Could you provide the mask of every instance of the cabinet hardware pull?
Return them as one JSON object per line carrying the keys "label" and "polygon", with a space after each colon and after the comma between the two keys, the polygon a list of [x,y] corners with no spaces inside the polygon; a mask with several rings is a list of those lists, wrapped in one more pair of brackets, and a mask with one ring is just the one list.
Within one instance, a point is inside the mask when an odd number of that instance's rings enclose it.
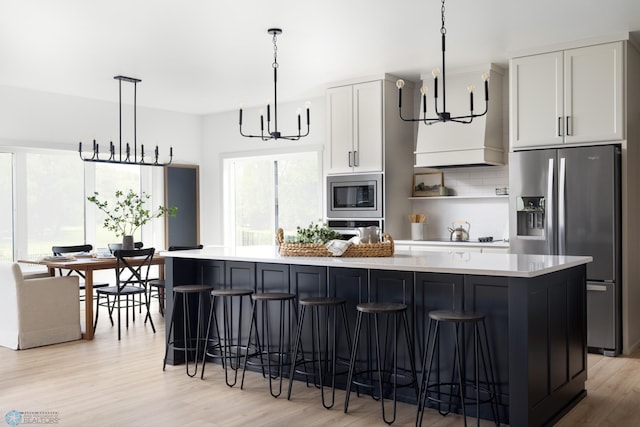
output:
{"label": "cabinet hardware pull", "polygon": [[348,153],[348,165],[349,167],[353,167],[353,153],[354,152],[350,151]]}
{"label": "cabinet hardware pull", "polygon": [[357,167],[359,166],[359,153],[358,151],[354,151],[354,166]]}
{"label": "cabinet hardware pull", "polygon": [[558,137],[562,137],[562,117],[558,117]]}
{"label": "cabinet hardware pull", "polygon": [[566,119],[566,134],[567,136],[571,136],[570,127],[570,117],[572,116],[567,116]]}

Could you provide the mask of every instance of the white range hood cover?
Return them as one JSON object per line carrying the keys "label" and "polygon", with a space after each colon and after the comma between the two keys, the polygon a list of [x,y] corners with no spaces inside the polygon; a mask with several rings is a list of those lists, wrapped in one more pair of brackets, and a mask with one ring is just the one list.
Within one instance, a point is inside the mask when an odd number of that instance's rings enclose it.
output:
{"label": "white range hood cover", "polygon": [[[443,167],[477,165],[504,165],[505,151],[503,141],[503,70],[492,64],[481,68],[453,73],[448,71],[446,76],[447,100],[447,110],[453,115],[464,115],[469,113],[469,95],[466,87],[472,83],[476,88],[474,92],[474,112],[478,113],[484,111],[484,90],[481,74],[488,70],[490,74],[489,87],[489,110],[487,115],[473,119],[471,124],[447,123],[436,123],[432,125],[418,124],[418,132],[415,155],[415,167]],[[430,74],[421,77],[428,88],[427,100],[428,116],[434,116],[433,87],[433,79]],[[442,92],[441,79],[439,79],[439,107],[442,103]]]}

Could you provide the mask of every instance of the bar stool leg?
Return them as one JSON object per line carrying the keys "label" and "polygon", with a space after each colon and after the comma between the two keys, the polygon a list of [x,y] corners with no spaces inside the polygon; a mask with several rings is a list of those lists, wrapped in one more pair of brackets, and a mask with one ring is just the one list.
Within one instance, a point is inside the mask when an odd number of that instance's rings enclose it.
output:
{"label": "bar stool leg", "polygon": [[346,389],[345,401],[344,408],[344,413],[347,413],[352,383],[355,367],[355,362],[360,334],[362,319],[362,312],[358,311],[356,319],[356,323],[355,328],[353,345],[351,353],[348,376],[347,378]]}
{"label": "bar stool leg", "polygon": [[264,362],[257,325],[256,312],[258,300],[254,300],[252,303],[250,326],[245,353],[245,355],[241,380],[241,384],[240,388],[243,389],[245,374],[248,360],[250,356],[249,352],[251,344],[252,333],[255,328],[257,353],[260,356],[262,373],[263,377],[265,377]]}
{"label": "bar stool leg", "polygon": [[[207,328],[205,338],[205,342],[202,359],[203,360],[201,374],[201,379],[204,379],[204,374],[206,365],[206,361],[208,353],[210,348],[218,348],[222,356],[223,353],[220,340],[220,331],[216,313],[215,312],[215,308],[216,296],[210,296],[210,310],[208,319],[207,324]],[[212,346],[207,345],[211,331],[211,327],[212,321],[218,338],[218,342]],[[225,366],[225,362],[224,357],[221,356],[223,369]]]}

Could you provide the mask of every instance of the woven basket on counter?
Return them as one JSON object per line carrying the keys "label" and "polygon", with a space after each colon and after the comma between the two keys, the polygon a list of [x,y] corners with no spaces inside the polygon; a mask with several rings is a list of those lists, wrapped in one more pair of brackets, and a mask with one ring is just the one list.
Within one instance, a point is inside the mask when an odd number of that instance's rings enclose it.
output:
{"label": "woven basket on counter", "polygon": [[[278,228],[276,235],[276,239],[279,245],[279,255],[284,256],[324,257],[330,257],[335,256],[327,250],[324,244],[288,243],[284,242],[284,232],[282,228]],[[344,257],[389,257],[394,255],[394,242],[389,234],[382,232],[383,241],[376,243],[364,243],[351,245],[341,256]]]}

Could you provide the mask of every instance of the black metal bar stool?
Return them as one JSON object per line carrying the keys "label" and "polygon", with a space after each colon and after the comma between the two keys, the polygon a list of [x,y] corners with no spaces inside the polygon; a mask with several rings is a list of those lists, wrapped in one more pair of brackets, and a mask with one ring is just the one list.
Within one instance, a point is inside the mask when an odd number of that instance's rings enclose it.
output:
{"label": "black metal bar stool", "polygon": [[[268,293],[254,293],[251,297],[253,301],[249,334],[245,351],[245,357],[241,382],[241,390],[243,387],[245,374],[248,362],[252,359],[259,357],[259,362],[251,361],[251,364],[259,364],[265,377],[265,365],[268,371],[270,392],[273,397],[277,397],[281,394],[284,368],[291,363],[290,345],[285,336],[285,330],[293,327],[285,316],[285,310],[288,304],[290,312],[295,316],[296,311],[294,306],[296,295],[288,293],[266,292]],[[277,348],[272,345],[271,329],[269,311],[269,302],[275,302],[279,303],[278,339]],[[260,333],[258,329],[257,316],[257,307],[259,302],[261,304],[262,312],[262,320],[261,325],[265,331],[261,343]],[[279,388],[275,393],[272,381],[279,378]],[[252,336],[255,330],[255,339],[252,352]]]}
{"label": "black metal bar stool", "polygon": [[[308,377],[313,376],[315,386],[321,389],[322,404],[327,409],[333,408],[335,400],[335,385],[337,356],[337,313],[339,309],[342,314],[342,321],[348,345],[350,347],[351,341],[346,310],[346,302],[343,298],[327,297],[311,297],[299,299],[300,310],[299,321],[294,343],[287,399],[291,398],[292,387],[294,379],[296,373],[304,375],[308,386]],[[311,360],[305,359],[304,351],[301,347],[301,340],[305,315],[307,306],[311,308],[312,332],[311,340],[312,344]],[[329,404],[325,398],[325,384],[324,377],[327,373],[331,375],[331,399]],[[321,324],[324,319],[324,347],[322,343]],[[307,363],[311,363],[312,371],[307,370]],[[321,308],[324,308],[324,318],[322,318]],[[303,369],[297,369],[299,365],[303,365]],[[300,359],[297,358],[300,350]],[[325,348],[323,360],[323,347]]]}
{"label": "black metal bar stool", "polygon": [[[344,412],[347,413],[350,394],[352,386],[362,387],[370,389],[372,397],[381,400],[382,413],[384,422],[391,425],[396,419],[397,387],[414,387],[417,399],[418,393],[413,343],[406,314],[407,305],[400,303],[362,303],[357,305],[357,314],[354,338],[346,390]],[[358,347],[363,318],[364,314],[373,316],[375,339],[375,367],[366,370],[356,371],[356,362],[358,354]],[[398,320],[399,316],[402,320],[411,368],[409,381],[399,384],[398,377],[406,375],[399,372],[398,365]],[[386,368],[387,356],[387,345],[390,320],[393,320],[393,339],[392,343],[393,349],[393,365],[392,370]],[[393,402],[393,415],[391,419],[387,419],[385,401],[384,383],[391,384],[391,391]],[[379,325],[379,315],[386,315],[385,330],[385,358],[381,357]],[[358,378],[364,375],[372,372],[378,375],[367,382]],[[377,387],[378,395],[374,395]]]}
{"label": "black metal bar stool", "polygon": [[[476,406],[477,425],[480,426],[480,405],[484,403],[490,403],[495,425],[499,426],[497,399],[492,363],[490,354],[484,313],[442,310],[429,312],[429,324],[425,349],[422,364],[422,378],[417,408],[416,425],[421,425],[425,407],[429,401],[437,403],[439,413],[444,416],[451,412],[455,398],[461,409],[465,427],[467,424],[467,411],[466,406],[473,402]],[[448,323],[454,326],[454,336],[455,342],[450,381],[444,383],[439,380],[441,373],[438,371],[437,382],[430,382],[436,351],[440,352],[439,346],[440,336],[440,323]],[[473,369],[467,362],[467,357],[464,324],[472,326],[473,332],[473,350],[472,359]],[[468,370],[473,370],[473,380],[468,379]],[[482,365],[484,378],[480,380],[480,361]],[[447,410],[442,409],[442,404],[446,404]]]}
{"label": "black metal bar stool", "polygon": [[[210,298],[210,292],[214,289],[214,285],[181,285],[173,287],[173,296],[174,300],[168,332],[163,365],[163,372],[166,367],[167,357],[170,347],[178,351],[183,350],[187,375],[192,377],[196,375],[198,364],[198,358],[201,353],[200,345],[203,341],[206,348],[207,336],[202,336],[201,331],[202,327],[203,297]],[[175,323],[175,311],[178,304],[178,296],[180,296],[182,301],[183,315],[183,335],[181,339],[172,339],[171,333],[174,329]],[[196,336],[192,338],[192,328],[191,317],[188,298],[189,295],[197,295],[198,297]],[[194,359],[195,367],[192,374],[189,369],[189,353],[194,353]]]}
{"label": "black metal bar stool", "polygon": [[[206,337],[209,337],[212,324],[213,323],[218,339],[216,343],[212,345],[205,346],[204,350],[201,377],[203,380],[207,356],[208,357],[220,358],[225,372],[225,379],[226,383],[229,387],[233,387],[237,382],[237,376],[243,349],[241,344],[242,340],[243,301],[244,297],[250,298],[253,293],[252,289],[237,289],[227,288],[225,289],[215,289],[211,291],[212,300],[207,327]],[[223,318],[222,335],[220,332],[216,311],[216,299],[222,299],[222,314]],[[234,322],[233,309],[233,297],[238,298],[237,320]],[[228,368],[232,369],[234,373],[233,383],[229,379]]]}

